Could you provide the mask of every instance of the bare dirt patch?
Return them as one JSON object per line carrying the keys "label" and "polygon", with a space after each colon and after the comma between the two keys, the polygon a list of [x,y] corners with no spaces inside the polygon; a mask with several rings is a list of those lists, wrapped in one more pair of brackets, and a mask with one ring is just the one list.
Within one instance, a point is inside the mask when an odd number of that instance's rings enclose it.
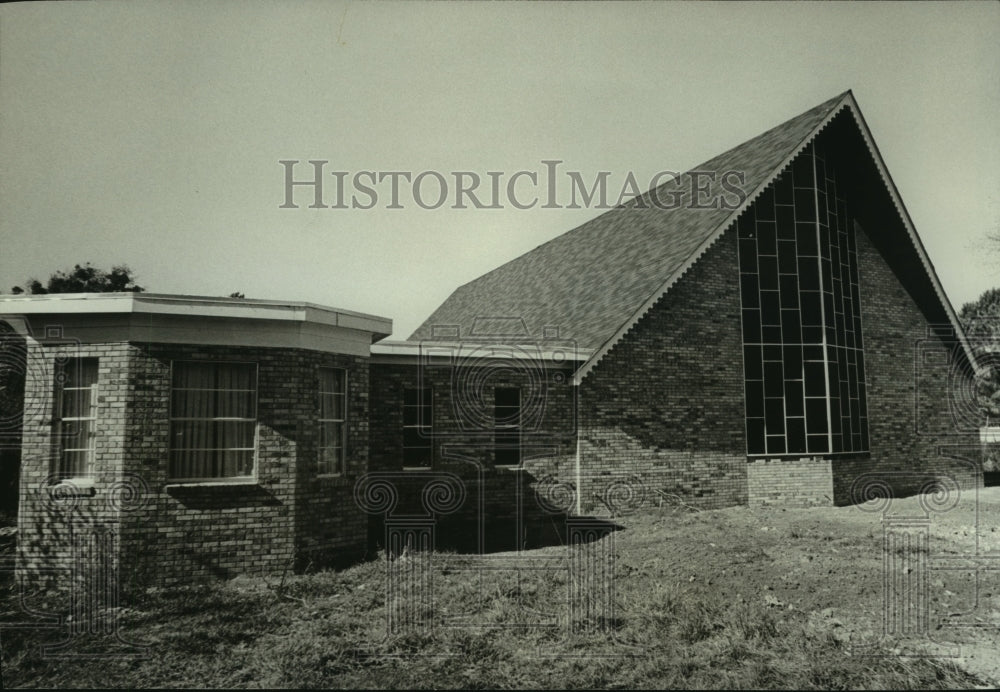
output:
{"label": "bare dirt patch", "polygon": [[[778,611],[806,613],[812,629],[826,631],[843,643],[851,654],[862,652],[867,645],[879,643],[891,654],[922,656],[954,662],[1000,686],[1000,526],[1000,487],[963,492],[957,502],[928,495],[894,500],[884,507],[875,503],[852,507],[800,509],[779,508],[735,508],[676,517],[637,516],[621,520],[629,529],[619,535],[622,560],[628,566],[631,554],[648,556],[633,568],[653,578],[667,578],[686,585],[689,593],[728,602],[759,601]],[[912,537],[908,547],[893,539],[902,534]],[[926,532],[925,546],[912,538]],[[904,560],[907,551],[918,559]],[[917,577],[926,568],[925,582]]]}
{"label": "bare dirt patch", "polygon": [[[876,506],[813,509],[749,508],[703,511],[663,507],[613,520],[623,528],[586,547],[589,557],[614,554],[613,569],[587,572],[590,585],[565,567],[573,553],[560,546],[482,557],[458,554],[409,554],[389,563],[384,557],[346,570],[276,578],[243,578],[210,586],[149,591],[131,595],[117,612],[122,636],[149,646],[145,658],[47,658],[38,647],[65,639],[66,628],[26,630],[4,628],[0,635],[3,683],[10,686],[212,687],[571,688],[661,687],[811,689],[991,687],[1000,684],[996,651],[1000,650],[1000,488],[962,495],[954,506],[935,496],[894,500],[883,512]],[[428,599],[414,610],[416,592],[388,592],[386,575],[393,569],[429,575]],[[613,612],[568,608],[571,594],[588,590],[611,596]],[[418,626],[389,631],[387,613],[398,607],[421,620]],[[18,602],[8,596],[0,612],[2,622],[16,621]],[[904,606],[886,610],[887,592]],[[885,542],[901,531],[912,538]]]}

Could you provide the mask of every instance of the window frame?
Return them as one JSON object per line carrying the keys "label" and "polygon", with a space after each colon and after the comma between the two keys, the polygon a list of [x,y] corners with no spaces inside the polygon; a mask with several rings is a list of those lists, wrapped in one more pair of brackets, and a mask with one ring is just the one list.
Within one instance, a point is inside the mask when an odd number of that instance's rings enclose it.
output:
{"label": "window frame", "polygon": [[[96,356],[74,356],[66,358],[57,358],[53,372],[53,413],[51,427],[53,445],[58,451],[53,460],[54,464],[53,475],[61,480],[78,481],[92,481],[95,475],[97,426],[100,419],[99,410],[100,380],[100,358]],[[94,361],[94,382],[86,387],[66,387],[60,380],[72,363],[78,363],[78,371],[82,372],[83,361]],[[64,393],[68,390],[73,391],[90,390],[89,416],[63,416]],[[86,421],[91,424],[87,448],[65,448],[67,437],[63,427],[65,423]],[[64,462],[64,456],[67,451],[76,452],[86,451],[85,468],[81,471],[77,469],[68,470]]]}
{"label": "window frame", "polygon": [[[856,234],[863,232],[836,188],[837,173],[813,143],[737,223],[740,290],[746,451],[748,458],[861,455],[871,454],[860,301],[861,273]],[[795,262],[781,263],[781,250],[794,254]]]}
{"label": "window frame", "polygon": [[[402,469],[407,470],[425,470],[434,467],[434,453],[433,434],[434,416],[433,412],[434,404],[434,388],[428,384],[424,386],[403,387],[402,410],[403,415],[402,422],[403,437],[402,444]],[[428,434],[426,445],[416,446],[408,446],[406,442],[406,429],[427,430]],[[422,465],[407,463],[406,454],[409,449],[428,450],[427,456],[428,462]],[[417,410],[417,422],[413,424],[406,424],[406,411],[409,407]],[[406,404],[408,391],[418,391],[418,404]],[[425,423],[420,413],[422,409],[426,409],[429,419]],[[424,405],[422,392],[428,391],[428,402]]]}
{"label": "window frame", "polygon": [[[168,434],[167,485],[228,484],[254,484],[258,481],[259,429],[259,374],[260,370],[258,361],[226,360],[201,360],[186,358],[175,358],[170,361],[168,416]],[[221,421],[253,422],[253,431],[251,472],[249,475],[227,476],[176,477],[172,475],[173,458],[176,451],[197,451],[195,450],[176,450],[174,444],[174,423],[180,421]],[[178,388],[174,385],[177,366],[182,364],[205,365],[211,366],[230,365],[248,366],[253,368],[252,383],[254,418],[219,417],[203,418],[174,416],[174,396],[177,389],[189,390],[193,388]],[[237,450],[246,450],[249,448],[233,448]]]}
{"label": "window frame", "polygon": [[[494,425],[493,444],[494,466],[502,468],[517,468],[521,466],[523,461],[523,440],[522,431],[523,405],[522,388],[518,386],[499,386],[494,388]],[[496,415],[497,407],[497,393],[501,391],[513,391],[517,393],[517,423],[500,423]],[[512,463],[501,463],[497,461],[498,454],[501,450],[505,451],[512,450],[516,453],[516,461]],[[502,408],[514,408],[505,404]],[[506,440],[506,444],[501,443]]]}
{"label": "window frame", "polygon": [[[316,428],[316,450],[314,470],[316,477],[340,477],[347,474],[347,451],[349,375],[347,368],[339,366],[318,366],[316,371],[317,397]],[[323,426],[329,424],[340,425],[341,431],[340,438],[339,469],[329,470],[321,466],[322,453],[324,449],[331,449],[335,447],[325,447],[320,444],[323,439]],[[342,418],[323,418],[323,398],[325,394],[343,397]],[[343,392],[327,392],[322,389],[322,371],[338,371],[342,374]]]}

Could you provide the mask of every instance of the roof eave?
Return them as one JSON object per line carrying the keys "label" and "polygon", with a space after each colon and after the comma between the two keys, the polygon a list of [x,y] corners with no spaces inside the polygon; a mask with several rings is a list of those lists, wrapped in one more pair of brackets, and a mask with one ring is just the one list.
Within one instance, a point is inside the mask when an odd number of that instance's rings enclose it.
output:
{"label": "roof eave", "polygon": [[594,353],[574,374],[574,384],[579,385],[600,361],[679,280],[732,225],[738,218],[774,181],[790,164],[846,106],[851,112],[866,144],[913,245],[970,363],[977,373],[981,373],[982,369],[974,357],[966,335],[932,265],[878,149],[852,92],[848,90],[830,111],[773,170],[769,176],[720,224],[677,270],[672,273],[660,286]]}
{"label": "roof eave", "polygon": [[750,194],[743,201],[690,256],[619,328],[616,332],[599,347],[591,358],[578,369],[574,375],[574,384],[580,385],[583,380],[596,365],[677,282],[704,254],[738,218],[763,192],[791,162],[840,111],[851,97],[851,91],[844,93],[836,106],[832,108],[825,118],[810,131],[775,168],[769,176]]}
{"label": "roof eave", "polygon": [[985,371],[980,367],[974,355],[964,329],[944,290],[936,271],[925,249],[886,165],[864,117],[853,95],[848,91],[850,108],[864,140],[886,186],[897,212],[901,219],[920,260],[945,311],[967,358],[978,375]]}

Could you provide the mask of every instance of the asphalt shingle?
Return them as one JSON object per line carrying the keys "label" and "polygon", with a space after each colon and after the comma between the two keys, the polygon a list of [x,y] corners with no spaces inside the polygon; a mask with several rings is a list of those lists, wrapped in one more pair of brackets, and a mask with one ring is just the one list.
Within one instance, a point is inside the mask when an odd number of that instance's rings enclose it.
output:
{"label": "asphalt shingle", "polygon": [[[477,318],[506,316],[522,318],[531,336],[541,336],[544,327],[559,327],[560,337],[574,340],[580,348],[596,349],[606,342],[698,251],[699,247],[733,216],[733,208],[700,208],[692,203],[692,183],[708,184],[708,193],[698,200],[725,200],[731,207],[739,198],[722,186],[723,176],[731,170],[745,175],[742,182],[729,178],[751,198],[779,171],[775,170],[849,97],[845,92],[716,157],[672,180],[567,232],[459,288],[409,337],[409,341],[431,339],[433,325],[460,325],[462,338],[471,336]],[[696,172],[715,173],[714,181],[692,175]]]}

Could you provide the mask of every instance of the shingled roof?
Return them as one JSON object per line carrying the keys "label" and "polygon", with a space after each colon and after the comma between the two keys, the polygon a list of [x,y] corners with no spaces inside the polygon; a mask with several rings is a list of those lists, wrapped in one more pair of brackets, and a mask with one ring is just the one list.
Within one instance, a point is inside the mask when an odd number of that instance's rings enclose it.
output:
{"label": "shingled roof", "polygon": [[[594,355],[577,373],[579,380],[664,293],[670,288],[740,214],[844,107],[850,109],[945,309],[960,332],[953,311],[944,294],[860,114],[849,90],[694,168],[684,174],[569,231],[455,290],[449,298],[408,338],[412,341],[433,339],[435,326],[459,326],[461,337],[474,336],[474,325],[492,317],[520,317],[532,337],[541,337],[546,327],[559,327],[559,337],[573,340],[581,349],[594,350]],[[698,200],[728,200],[731,207],[703,208],[691,203],[693,172],[715,172],[715,179]],[[739,185],[746,198],[733,210],[733,194],[722,187],[722,176],[728,171],[738,171],[746,176]],[[703,188],[709,180],[698,178]]]}

